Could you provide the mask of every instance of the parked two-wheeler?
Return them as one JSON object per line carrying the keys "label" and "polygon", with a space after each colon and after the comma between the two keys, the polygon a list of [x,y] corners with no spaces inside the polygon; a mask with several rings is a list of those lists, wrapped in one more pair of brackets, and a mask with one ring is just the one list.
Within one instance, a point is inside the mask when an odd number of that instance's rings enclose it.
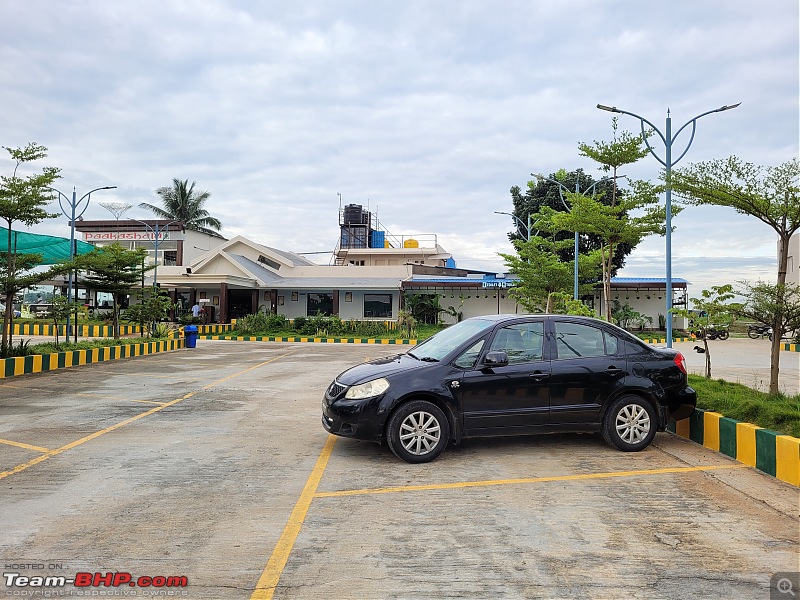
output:
{"label": "parked two-wheeler", "polygon": [[726,340],[729,338],[730,334],[726,326],[718,326],[712,325],[707,328],[699,330],[695,333],[697,339],[704,339],[713,340],[717,339],[722,340]]}
{"label": "parked two-wheeler", "polygon": [[771,326],[762,324],[753,324],[748,327],[748,336],[752,339],[757,339],[765,337],[770,337],[771,340],[772,329]]}

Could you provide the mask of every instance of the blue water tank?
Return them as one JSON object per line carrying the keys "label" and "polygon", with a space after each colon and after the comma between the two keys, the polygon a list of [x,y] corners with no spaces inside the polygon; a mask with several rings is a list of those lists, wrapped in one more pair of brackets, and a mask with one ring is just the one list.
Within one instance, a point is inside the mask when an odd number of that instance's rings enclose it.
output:
{"label": "blue water tank", "polygon": [[446,260],[445,267],[448,268],[456,268],[456,261],[451,257],[450,257]]}
{"label": "blue water tank", "polygon": [[372,230],[371,234],[370,247],[373,248],[384,248],[385,242],[385,231]]}

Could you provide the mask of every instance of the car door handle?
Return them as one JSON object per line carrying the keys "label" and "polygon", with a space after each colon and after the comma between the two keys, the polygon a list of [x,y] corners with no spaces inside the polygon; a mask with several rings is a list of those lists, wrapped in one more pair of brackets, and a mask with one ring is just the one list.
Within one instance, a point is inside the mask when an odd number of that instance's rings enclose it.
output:
{"label": "car door handle", "polygon": [[538,371],[535,372],[530,374],[529,373],[529,377],[534,379],[538,381],[541,381],[549,377],[549,374],[544,372]]}
{"label": "car door handle", "polygon": [[605,371],[608,375],[616,376],[622,373],[622,369],[613,366],[609,366]]}

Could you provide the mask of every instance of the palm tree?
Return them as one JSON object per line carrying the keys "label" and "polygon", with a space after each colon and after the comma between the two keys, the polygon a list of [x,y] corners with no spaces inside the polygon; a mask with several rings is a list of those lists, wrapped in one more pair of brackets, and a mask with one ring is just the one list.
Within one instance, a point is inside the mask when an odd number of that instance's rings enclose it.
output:
{"label": "palm tree", "polygon": [[171,187],[166,186],[158,188],[156,192],[161,198],[164,208],[145,203],[140,203],[139,207],[149,209],[159,217],[165,219],[182,221],[187,228],[209,234],[213,234],[221,229],[221,222],[212,216],[203,208],[203,204],[209,199],[210,193],[206,191],[198,192],[194,190],[196,181],[189,185],[187,180],[181,181],[175,177]]}

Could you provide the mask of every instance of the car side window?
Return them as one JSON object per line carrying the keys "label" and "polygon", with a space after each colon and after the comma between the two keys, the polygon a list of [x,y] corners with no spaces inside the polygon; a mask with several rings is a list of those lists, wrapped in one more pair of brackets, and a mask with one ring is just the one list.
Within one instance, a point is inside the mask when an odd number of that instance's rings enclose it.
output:
{"label": "car side window", "polygon": [[605,343],[605,351],[606,355],[619,355],[619,339],[612,335],[607,332],[603,332]]}
{"label": "car side window", "polygon": [[481,339],[464,352],[453,362],[454,366],[467,369],[473,368],[478,358],[485,343],[485,339]]}
{"label": "car side window", "polygon": [[[563,359],[583,357],[599,357],[607,354],[605,341],[612,340],[615,346],[616,338],[608,335],[604,340],[604,332],[597,328],[582,324],[556,321],[555,326],[555,333],[557,354],[558,358]],[[615,347],[612,353],[616,353]]]}
{"label": "car side window", "polygon": [[542,321],[528,323],[522,323],[500,329],[496,334],[490,347],[490,351],[502,351],[506,353],[510,364],[516,364],[543,360],[544,325]]}

